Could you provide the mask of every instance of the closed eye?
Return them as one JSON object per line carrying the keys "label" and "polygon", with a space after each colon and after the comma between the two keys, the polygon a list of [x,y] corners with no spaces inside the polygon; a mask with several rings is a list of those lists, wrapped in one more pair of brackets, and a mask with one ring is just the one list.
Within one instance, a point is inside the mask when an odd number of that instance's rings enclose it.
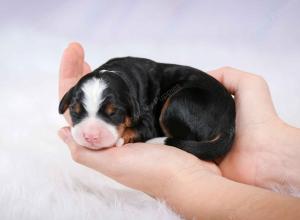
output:
{"label": "closed eye", "polygon": [[74,115],[78,115],[84,111],[84,109],[82,105],[78,102],[75,103],[70,106],[71,113],[76,114]]}
{"label": "closed eye", "polygon": [[81,103],[77,102],[75,103],[73,103],[70,107],[70,114],[72,118],[73,123],[76,123],[77,122],[86,116],[87,113],[85,109]]}
{"label": "closed eye", "polygon": [[117,111],[115,110],[107,114],[110,116],[111,116],[115,115]]}
{"label": "closed eye", "polygon": [[104,109],[105,113],[109,116],[113,116],[117,111],[117,109],[112,103],[108,103],[105,107]]}

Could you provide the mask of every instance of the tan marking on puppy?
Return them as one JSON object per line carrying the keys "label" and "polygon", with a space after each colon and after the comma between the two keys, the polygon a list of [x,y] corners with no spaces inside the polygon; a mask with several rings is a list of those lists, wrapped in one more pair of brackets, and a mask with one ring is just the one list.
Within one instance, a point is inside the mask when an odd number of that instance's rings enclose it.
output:
{"label": "tan marking on puppy", "polygon": [[124,140],[124,144],[129,143],[134,143],[136,139],[137,135],[136,131],[130,128],[127,128],[123,133],[122,137]]}
{"label": "tan marking on puppy", "polygon": [[122,137],[122,135],[124,132],[126,128],[126,127],[125,123],[121,123],[117,128],[117,131],[119,135],[119,137]]}
{"label": "tan marking on puppy", "polygon": [[132,143],[136,140],[137,136],[137,132],[134,129],[130,128],[132,124],[132,121],[130,117],[128,116],[126,116],[124,121],[123,123],[119,125],[117,129],[120,137],[124,139],[124,144],[128,143]]}
{"label": "tan marking on puppy", "polygon": [[113,114],[116,110],[115,106],[111,103],[110,103],[106,105],[105,108],[105,112],[109,115]]}
{"label": "tan marking on puppy", "polygon": [[173,137],[172,136],[169,132],[168,130],[163,123],[163,116],[167,108],[169,107],[170,103],[170,99],[169,97],[163,105],[162,110],[161,108],[161,113],[159,118],[159,122],[162,130],[165,135],[165,136],[169,137]]}

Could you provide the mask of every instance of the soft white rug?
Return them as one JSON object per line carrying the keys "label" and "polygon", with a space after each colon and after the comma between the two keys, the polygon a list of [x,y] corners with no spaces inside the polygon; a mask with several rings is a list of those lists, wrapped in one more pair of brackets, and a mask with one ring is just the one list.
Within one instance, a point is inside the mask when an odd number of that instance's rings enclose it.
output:
{"label": "soft white rug", "polygon": [[75,163],[71,159],[68,149],[59,139],[56,134],[57,129],[66,122],[57,114],[56,83],[56,74],[45,80],[42,74],[28,78],[24,75],[16,80],[7,76],[5,82],[2,81],[0,98],[5,101],[5,108],[1,107],[0,160],[0,220],[42,220],[66,219],[78,220],[114,219],[181,219],[168,208],[165,204],[155,200],[141,192],[136,191],[123,186],[104,176],[92,170]]}
{"label": "soft white rug", "polygon": [[35,219],[51,220],[56,219],[82,219],[86,220],[107,219],[180,219],[176,215],[169,210],[164,204],[154,200],[142,193],[124,187],[99,174],[79,165],[74,164],[69,158],[66,152],[59,153],[47,152],[35,152],[22,150],[12,151],[7,151],[1,150],[0,159],[0,220],[13,219],[17,220],[22,219],[28,220]]}

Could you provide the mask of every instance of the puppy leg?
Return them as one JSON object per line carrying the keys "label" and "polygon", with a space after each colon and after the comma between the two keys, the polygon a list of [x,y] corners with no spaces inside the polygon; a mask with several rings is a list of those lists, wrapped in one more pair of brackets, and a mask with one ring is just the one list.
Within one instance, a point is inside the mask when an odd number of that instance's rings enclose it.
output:
{"label": "puppy leg", "polygon": [[160,124],[163,131],[168,138],[165,140],[165,144],[176,147],[192,154],[201,159],[208,160],[213,160],[224,155],[229,151],[233,141],[234,135],[235,118],[234,103],[229,100],[226,100],[226,97],[220,100],[219,96],[213,92],[198,88],[184,88],[167,100],[161,112],[160,120]]}

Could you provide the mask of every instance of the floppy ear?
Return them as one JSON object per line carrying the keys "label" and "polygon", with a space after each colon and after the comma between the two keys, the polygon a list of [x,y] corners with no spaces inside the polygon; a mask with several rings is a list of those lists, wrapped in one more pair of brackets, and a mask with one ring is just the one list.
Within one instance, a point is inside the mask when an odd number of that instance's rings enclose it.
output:
{"label": "floppy ear", "polygon": [[128,96],[129,97],[129,101],[131,108],[131,113],[132,123],[135,124],[140,118],[140,108],[138,103],[136,99],[136,97]]}
{"label": "floppy ear", "polygon": [[73,96],[74,87],[73,87],[65,94],[60,102],[59,107],[59,113],[62,114],[66,111],[70,104],[72,96]]}

